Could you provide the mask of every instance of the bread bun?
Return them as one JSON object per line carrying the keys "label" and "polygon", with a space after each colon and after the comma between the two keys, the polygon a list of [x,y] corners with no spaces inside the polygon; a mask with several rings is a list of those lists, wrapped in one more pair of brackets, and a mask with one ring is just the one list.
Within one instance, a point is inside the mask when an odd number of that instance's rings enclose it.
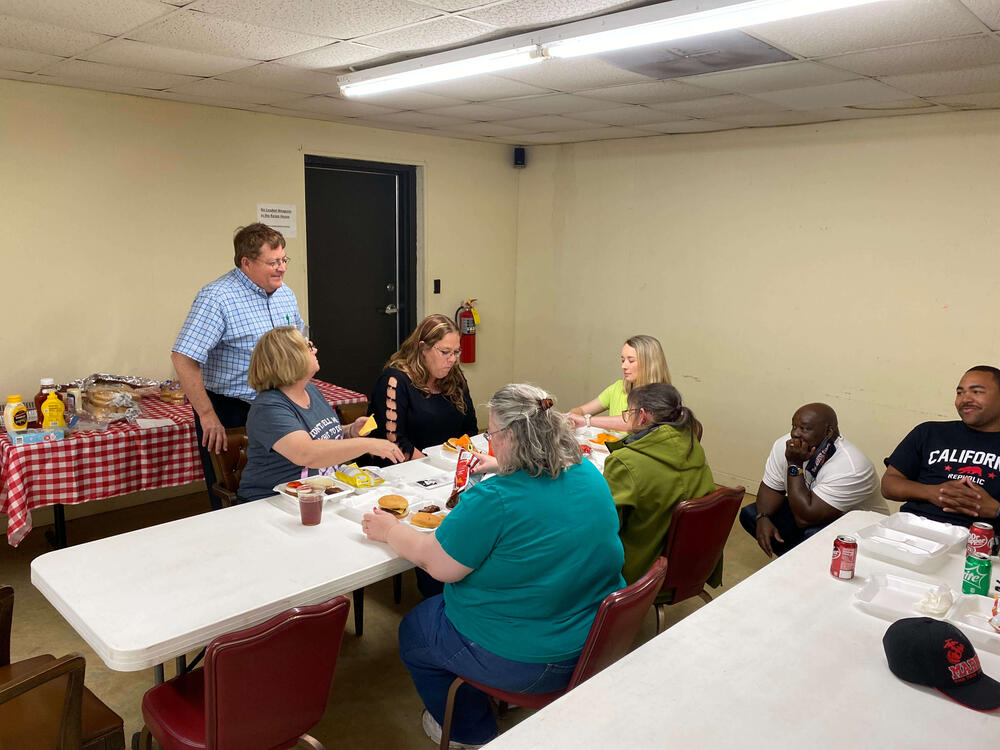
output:
{"label": "bread bun", "polygon": [[390,513],[399,518],[404,518],[409,514],[408,502],[405,498],[399,495],[391,494],[383,496],[378,500],[378,504],[381,509]]}
{"label": "bread bun", "polygon": [[468,435],[466,434],[460,437],[448,439],[443,445],[443,449],[450,452],[458,453],[461,448],[468,450],[472,450],[472,442]]}
{"label": "bread bun", "polygon": [[305,483],[319,489],[324,489],[335,486],[336,482],[332,477],[324,476],[315,476],[304,479]]}
{"label": "bread bun", "polygon": [[410,523],[414,526],[425,528],[437,528],[443,520],[443,516],[421,511],[413,514],[410,519]]}

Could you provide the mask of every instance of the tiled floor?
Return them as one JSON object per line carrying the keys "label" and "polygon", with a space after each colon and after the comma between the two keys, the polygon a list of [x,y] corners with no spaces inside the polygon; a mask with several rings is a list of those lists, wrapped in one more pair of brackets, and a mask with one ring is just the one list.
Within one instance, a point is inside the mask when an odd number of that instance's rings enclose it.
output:
{"label": "tiled floor", "polygon": [[[326,713],[312,734],[330,749],[355,747],[429,750],[432,745],[420,728],[420,703],[396,651],[396,631],[400,618],[420,600],[412,573],[404,575],[403,602],[393,604],[391,581],[385,580],[366,591],[365,630],[363,638],[355,638],[350,618]],[[43,653],[59,655],[80,651],[87,659],[86,684],[125,720],[126,743],[133,732],[141,728],[140,702],[143,693],[152,683],[152,671],[126,673],[109,670],[78,635],[30,584],[30,561],[48,550],[42,528],[36,528],[17,549],[5,547],[0,553],[0,583],[15,586],[15,607],[12,641],[12,659],[19,659]],[[209,506],[205,495],[196,494],[70,521],[69,528],[70,541],[78,543],[202,512]],[[717,596],[760,568],[768,560],[737,522],[726,549],[724,587],[712,593]],[[668,626],[704,605],[695,597],[668,610]],[[646,620],[636,645],[652,638],[655,625],[652,610]],[[518,722],[530,712],[515,709],[504,720],[505,726]],[[671,637],[668,629],[661,637]]]}

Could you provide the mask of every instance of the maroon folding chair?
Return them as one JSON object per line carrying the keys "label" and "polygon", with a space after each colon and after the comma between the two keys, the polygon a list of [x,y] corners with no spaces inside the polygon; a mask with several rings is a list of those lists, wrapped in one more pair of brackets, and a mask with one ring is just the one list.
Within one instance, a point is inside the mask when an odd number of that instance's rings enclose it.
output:
{"label": "maroon folding chair", "polygon": [[150,750],[153,737],[164,750],[246,750],[253,748],[284,750],[301,742],[321,750],[324,746],[306,733],[321,719],[326,709],[332,681],[350,605],[347,597],[339,596],[322,604],[290,609],[257,626],[216,638],[207,648],[204,666],[147,690],[142,700],[143,728],[139,747]]}
{"label": "maroon folding chair", "polygon": [[661,623],[665,606],[699,595],[707,603],[713,599],[704,586],[721,560],[726,542],[740,508],[746,489],[740,486],[735,488],[721,488],[706,496],[681,502],[674,511],[667,534],[663,555],[670,563],[660,593],[673,594],[668,600],[655,604],[657,633],[661,632]]}
{"label": "maroon folding chair", "polygon": [[629,651],[644,618],[660,588],[669,562],[660,556],[643,577],[630,586],[610,594],[601,603],[574,671],[565,690],[539,694],[510,692],[476,682],[460,676],[453,681],[448,693],[440,745],[441,750],[448,750],[456,692],[464,682],[504,703],[535,709],[544,707],[619,659]]}

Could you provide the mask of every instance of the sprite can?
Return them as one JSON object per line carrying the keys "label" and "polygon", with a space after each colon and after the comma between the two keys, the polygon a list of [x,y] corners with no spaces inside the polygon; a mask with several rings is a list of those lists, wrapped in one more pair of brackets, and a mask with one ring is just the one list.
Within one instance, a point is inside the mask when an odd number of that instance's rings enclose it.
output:
{"label": "sprite can", "polygon": [[978,552],[971,552],[966,558],[962,587],[962,593],[969,594],[988,595],[990,591],[991,570],[992,566],[990,558],[985,554]]}

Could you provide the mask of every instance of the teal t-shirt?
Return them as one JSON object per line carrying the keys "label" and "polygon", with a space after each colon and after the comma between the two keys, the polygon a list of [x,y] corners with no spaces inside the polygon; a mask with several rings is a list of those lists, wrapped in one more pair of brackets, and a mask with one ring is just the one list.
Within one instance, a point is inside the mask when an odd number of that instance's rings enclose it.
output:
{"label": "teal t-shirt", "polygon": [[618,416],[623,413],[627,407],[627,395],[624,390],[624,385],[623,380],[618,380],[609,386],[599,394],[598,399],[603,407],[607,409],[610,416]]}
{"label": "teal t-shirt", "polygon": [[436,530],[436,538],[448,555],[474,571],[459,582],[444,585],[445,613],[460,633],[501,657],[519,662],[542,663],[565,661],[578,655],[586,640],[597,609],[604,596],[625,586],[621,571],[625,556],[618,534],[618,515],[604,476],[587,460],[568,469],[555,479],[545,475],[534,479],[524,472],[490,478],[462,493],[461,501]]}

